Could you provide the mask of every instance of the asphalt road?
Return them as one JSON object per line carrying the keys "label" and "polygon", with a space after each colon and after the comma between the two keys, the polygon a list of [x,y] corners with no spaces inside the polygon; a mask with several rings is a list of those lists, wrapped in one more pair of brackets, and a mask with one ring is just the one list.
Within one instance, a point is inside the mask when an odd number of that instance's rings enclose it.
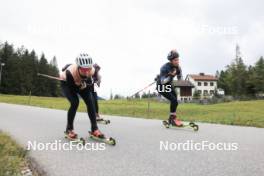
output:
{"label": "asphalt road", "polygon": [[[264,176],[264,129],[248,127],[244,127],[220,125],[200,123],[198,132],[182,129],[165,129],[159,120],[149,120],[143,119],[112,116],[102,116],[111,120],[111,125],[99,125],[101,131],[107,135],[115,137],[117,141],[117,146],[103,146],[105,150],[78,150],[76,147],[69,151],[61,150],[30,150],[29,154],[48,175],[55,176],[63,176],[67,175],[76,176],[152,176],[154,175],[161,176],[185,175],[184,176],[194,175],[209,176],[236,176],[234,175],[246,176],[251,175]],[[28,142],[47,143],[58,141],[63,144],[70,143],[63,136],[66,120],[66,111],[25,106],[0,103],[0,129],[8,133],[26,148],[28,146]],[[86,113],[76,113],[75,129],[80,136],[87,137],[90,124]],[[188,142],[197,146],[203,142],[207,144],[211,143],[211,149],[217,144],[222,146],[226,146],[225,150],[212,150],[205,146],[204,150],[187,150],[186,146]],[[91,149],[92,144],[97,149],[99,144],[91,140],[87,140]],[[167,141],[170,147],[166,151],[164,145]]]}

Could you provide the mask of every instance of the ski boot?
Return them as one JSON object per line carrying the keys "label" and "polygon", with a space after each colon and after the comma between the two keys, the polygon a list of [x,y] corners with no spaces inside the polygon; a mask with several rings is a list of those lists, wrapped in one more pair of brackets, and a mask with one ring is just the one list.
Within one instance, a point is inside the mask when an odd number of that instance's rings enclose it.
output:
{"label": "ski boot", "polygon": [[77,134],[72,130],[66,130],[64,133],[64,137],[69,140],[75,142],[80,143],[84,145],[85,144],[85,140],[83,138],[79,138],[78,135],[79,134]]}
{"label": "ski boot", "polygon": [[169,119],[168,120],[169,124],[176,127],[182,127],[183,125],[183,123],[178,119],[176,115],[170,115]]}
{"label": "ski boot", "polygon": [[64,132],[66,133],[64,134],[68,137],[67,138],[71,139],[75,139],[78,138],[78,134],[76,133],[72,130],[68,130]]}
{"label": "ski boot", "polygon": [[193,122],[189,122],[189,124],[183,124],[175,115],[171,115],[169,119],[167,121],[163,121],[163,125],[167,128],[187,128],[195,130],[193,131],[197,131],[199,130],[199,126],[197,125]]}

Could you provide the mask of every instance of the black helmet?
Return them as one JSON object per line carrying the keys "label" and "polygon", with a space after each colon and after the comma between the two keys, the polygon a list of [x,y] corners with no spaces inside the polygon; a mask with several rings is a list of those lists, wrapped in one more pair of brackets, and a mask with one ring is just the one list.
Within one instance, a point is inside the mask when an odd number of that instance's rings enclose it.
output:
{"label": "black helmet", "polygon": [[167,59],[171,61],[172,60],[175,58],[179,58],[179,53],[175,50],[171,50],[168,55],[167,58]]}

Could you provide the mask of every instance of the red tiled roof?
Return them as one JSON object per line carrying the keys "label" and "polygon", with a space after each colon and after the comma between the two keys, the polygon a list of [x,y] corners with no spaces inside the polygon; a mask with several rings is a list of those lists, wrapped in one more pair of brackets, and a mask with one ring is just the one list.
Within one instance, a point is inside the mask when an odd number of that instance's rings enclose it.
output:
{"label": "red tiled roof", "polygon": [[198,80],[205,81],[217,81],[218,80],[215,76],[211,75],[200,75],[190,74],[189,76],[195,80],[198,81]]}

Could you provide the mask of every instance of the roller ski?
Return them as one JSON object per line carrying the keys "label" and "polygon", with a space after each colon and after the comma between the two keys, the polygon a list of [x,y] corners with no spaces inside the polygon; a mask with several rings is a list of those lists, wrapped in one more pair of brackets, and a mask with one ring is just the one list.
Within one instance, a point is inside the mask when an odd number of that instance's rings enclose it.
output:
{"label": "roller ski", "polygon": [[163,121],[163,125],[167,128],[187,128],[195,130],[193,131],[197,131],[199,130],[199,126],[193,122],[189,122],[189,124],[182,123],[179,119],[176,118],[176,116],[170,116],[169,120]]}
{"label": "roller ski", "polygon": [[102,118],[99,118],[95,120],[98,122],[96,123],[101,124],[106,124],[104,125],[110,124],[110,120],[107,120]]}
{"label": "roller ski", "polygon": [[100,130],[95,130],[94,132],[90,132],[89,130],[89,137],[94,140],[101,142],[103,142],[107,144],[115,146],[116,144],[116,142],[114,138],[110,137],[109,138],[105,137],[106,136],[99,131]]}
{"label": "roller ski", "polygon": [[71,131],[65,131],[64,134],[65,139],[67,139],[72,142],[76,143],[80,143],[84,145],[85,145],[85,141],[84,138],[79,138],[77,134],[75,132]]}
{"label": "roller ski", "polygon": [[110,120],[104,119],[100,117],[98,113],[96,113],[96,119],[97,123],[102,124],[106,124],[104,125],[110,124]]}

